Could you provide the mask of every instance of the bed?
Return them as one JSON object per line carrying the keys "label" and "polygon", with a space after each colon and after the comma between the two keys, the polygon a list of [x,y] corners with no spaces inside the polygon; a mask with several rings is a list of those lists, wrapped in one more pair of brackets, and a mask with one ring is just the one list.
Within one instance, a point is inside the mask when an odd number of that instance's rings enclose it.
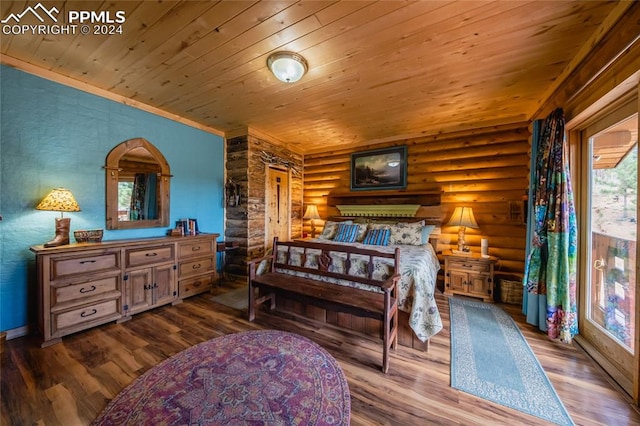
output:
{"label": "bed", "polygon": [[[419,340],[425,342],[443,328],[442,322],[435,298],[437,278],[440,265],[432,242],[438,233],[438,227],[433,224],[426,224],[424,220],[402,221],[386,218],[377,220],[369,218],[351,219],[333,218],[326,222],[323,231],[319,237],[309,241],[337,244],[345,244],[392,253],[396,247],[400,248],[400,269],[401,279],[398,286],[398,308],[408,314],[408,325]],[[371,230],[388,229],[390,234],[386,245],[373,244],[365,239]],[[355,225],[360,228],[354,241],[340,241],[338,232],[341,226]],[[391,273],[382,265],[375,265],[376,273],[383,275]],[[339,260],[333,263],[340,266]],[[356,264],[353,268],[362,267]]]}

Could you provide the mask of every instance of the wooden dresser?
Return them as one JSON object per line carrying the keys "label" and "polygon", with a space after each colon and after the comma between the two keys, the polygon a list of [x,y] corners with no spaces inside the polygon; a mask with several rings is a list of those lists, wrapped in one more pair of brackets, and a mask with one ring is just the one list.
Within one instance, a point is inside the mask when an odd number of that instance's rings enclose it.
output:
{"label": "wooden dresser", "polygon": [[216,280],[216,256],[215,245],[218,234],[201,234],[196,236],[150,238],[74,244],[48,248],[39,245],[29,248],[36,256],[38,287],[38,324],[43,337],[43,347],[60,342],[63,336],[112,321],[130,320],[131,315],[170,303],[176,303],[187,297],[210,290]]}

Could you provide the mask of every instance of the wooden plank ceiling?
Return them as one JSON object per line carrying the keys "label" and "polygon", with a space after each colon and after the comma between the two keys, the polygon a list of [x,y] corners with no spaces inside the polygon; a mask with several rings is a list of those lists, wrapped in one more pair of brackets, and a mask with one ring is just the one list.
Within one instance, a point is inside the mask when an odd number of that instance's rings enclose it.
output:
{"label": "wooden plank ceiling", "polygon": [[[4,62],[38,67],[162,110],[231,135],[249,127],[286,143],[291,149],[302,153],[323,151],[424,134],[529,120],[546,97],[588,49],[584,50],[624,8],[624,2],[598,1],[227,1],[42,1],[43,6],[59,8],[62,21],[71,10],[126,12],[122,34],[112,35],[29,35],[1,35],[0,44]],[[268,54],[284,50],[298,52],[308,60],[309,73],[295,84],[280,83],[266,67]],[[36,1],[1,1],[0,14],[3,20],[11,13],[20,13]],[[35,18],[25,15],[21,24]]]}

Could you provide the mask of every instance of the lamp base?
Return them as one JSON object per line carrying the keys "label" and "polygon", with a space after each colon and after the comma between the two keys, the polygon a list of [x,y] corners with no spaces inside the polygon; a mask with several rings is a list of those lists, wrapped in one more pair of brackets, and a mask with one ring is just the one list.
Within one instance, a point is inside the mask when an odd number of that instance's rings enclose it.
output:
{"label": "lamp base", "polygon": [[69,244],[70,218],[56,218],[55,231],[55,237],[50,241],[44,244],[44,247],[55,247]]}
{"label": "lamp base", "polygon": [[462,226],[459,227],[458,238],[458,251],[462,252],[467,251],[468,251],[468,248],[466,248],[465,235],[465,231],[466,227]]}

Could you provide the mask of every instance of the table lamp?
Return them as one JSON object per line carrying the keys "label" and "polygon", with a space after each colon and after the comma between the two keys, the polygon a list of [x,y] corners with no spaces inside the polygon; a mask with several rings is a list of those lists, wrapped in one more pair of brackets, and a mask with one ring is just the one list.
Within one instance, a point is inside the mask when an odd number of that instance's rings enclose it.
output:
{"label": "table lamp", "polygon": [[50,241],[44,244],[44,247],[54,247],[69,244],[70,218],[63,218],[63,212],[73,212],[80,211],[80,208],[71,192],[67,189],[63,188],[54,188],[36,207],[37,210],[52,211],[57,211],[61,212],[61,218],[56,218],[55,227],[55,237]]}
{"label": "table lamp", "polygon": [[321,217],[319,215],[317,207],[315,204],[308,204],[307,207],[303,217],[303,219],[310,219],[311,221],[311,234],[312,238],[315,238],[315,225],[314,220],[316,219],[320,219]]}
{"label": "table lamp", "polygon": [[478,225],[473,214],[472,208],[468,207],[456,207],[452,216],[447,224],[449,226],[459,226],[458,235],[458,251],[463,252],[467,251],[465,243],[465,231],[466,227],[474,228],[478,228]]}

